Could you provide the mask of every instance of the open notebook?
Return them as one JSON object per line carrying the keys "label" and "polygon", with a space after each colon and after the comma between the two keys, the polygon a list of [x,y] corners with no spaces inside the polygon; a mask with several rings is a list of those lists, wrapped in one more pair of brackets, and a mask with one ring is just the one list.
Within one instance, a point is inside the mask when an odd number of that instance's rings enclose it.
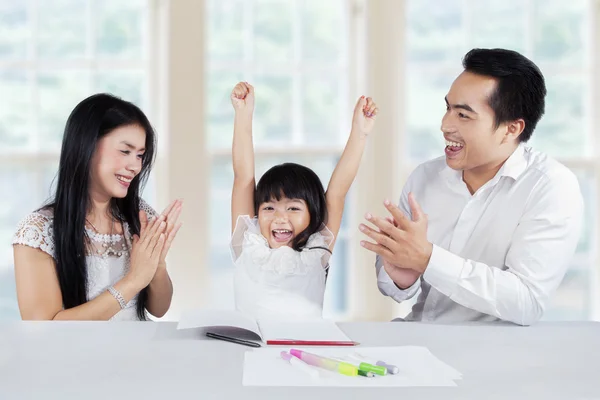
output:
{"label": "open notebook", "polygon": [[258,321],[247,315],[237,311],[195,310],[184,313],[179,322],[177,329],[204,328],[209,332],[244,340],[257,340],[269,345],[344,346],[353,346],[358,344],[345,335],[334,322],[326,320],[294,321],[264,320]]}

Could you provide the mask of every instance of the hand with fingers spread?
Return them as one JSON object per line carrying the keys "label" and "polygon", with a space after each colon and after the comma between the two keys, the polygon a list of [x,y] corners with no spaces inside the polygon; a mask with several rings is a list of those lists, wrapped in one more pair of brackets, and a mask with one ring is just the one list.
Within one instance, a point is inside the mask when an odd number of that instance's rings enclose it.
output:
{"label": "hand with fingers spread", "polygon": [[376,117],[379,111],[377,106],[371,97],[361,96],[357,102],[354,111],[352,123],[352,130],[359,132],[363,135],[368,135],[374,127]]}
{"label": "hand with fingers spread", "polygon": [[[160,255],[158,266],[158,268],[166,269],[166,257],[173,241],[182,224],[182,223],[178,221],[180,216],[183,205],[183,200],[179,199],[170,203],[161,214],[161,216],[166,224],[164,232],[165,238],[165,242]],[[140,213],[141,232],[144,232],[148,226],[148,219],[145,213]]]}
{"label": "hand with fingers spread", "polygon": [[167,225],[162,215],[149,221],[144,210],[140,211],[140,220],[145,221],[145,225],[139,235],[134,235],[131,253],[130,269],[127,276],[136,286],[140,291],[150,283],[156,272],[165,243],[166,237],[164,232]]}
{"label": "hand with fingers spread", "polygon": [[[367,249],[381,256],[385,261],[384,266],[390,277],[399,287],[409,287],[427,267],[434,246],[427,239],[427,218],[411,193],[408,197],[412,215],[412,220],[406,217],[399,208],[388,201],[385,202],[385,206],[392,215],[393,221],[367,214],[365,218],[379,229],[374,229],[364,224],[360,224],[360,230],[375,242],[361,241],[361,245]],[[407,273],[407,269],[415,272]]]}
{"label": "hand with fingers spread", "polygon": [[254,104],[255,100],[254,95],[254,87],[246,82],[241,82],[236,85],[232,91],[231,96],[231,101],[233,106],[236,113],[241,113],[245,115],[252,115],[254,108]]}

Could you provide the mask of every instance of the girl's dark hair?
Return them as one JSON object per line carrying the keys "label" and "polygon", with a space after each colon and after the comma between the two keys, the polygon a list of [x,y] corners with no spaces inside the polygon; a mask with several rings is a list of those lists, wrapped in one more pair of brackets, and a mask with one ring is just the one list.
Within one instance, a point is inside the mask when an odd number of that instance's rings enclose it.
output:
{"label": "girl's dark hair", "polygon": [[[71,113],[65,126],[60,157],[56,190],[53,199],[43,208],[52,208],[54,216],[53,229],[55,261],[64,309],[76,307],[88,301],[87,294],[87,283],[86,251],[89,241],[85,229],[86,215],[91,205],[91,200],[89,195],[91,162],[99,140],[117,128],[132,125],[139,125],[146,132],[145,149],[140,173],[131,181],[126,197],[111,199],[110,211],[117,221],[129,224],[130,233],[139,235],[140,231],[139,210],[140,206],[140,190],[145,185],[155,157],[155,133],[148,119],[136,105],[108,94],[95,94],[79,103]],[[137,315],[142,320],[146,320],[147,287],[139,293],[137,305]]]}
{"label": "girl's dark hair", "polygon": [[258,211],[260,204],[271,201],[273,199],[279,200],[284,197],[292,199],[300,199],[305,201],[308,207],[310,218],[309,226],[292,240],[291,246],[294,250],[299,251],[305,246],[310,236],[315,233],[321,230],[327,222],[327,211],[325,193],[322,183],[316,173],[309,168],[295,163],[284,163],[271,168],[262,176],[257,185],[254,201],[255,211],[255,215],[258,215]]}

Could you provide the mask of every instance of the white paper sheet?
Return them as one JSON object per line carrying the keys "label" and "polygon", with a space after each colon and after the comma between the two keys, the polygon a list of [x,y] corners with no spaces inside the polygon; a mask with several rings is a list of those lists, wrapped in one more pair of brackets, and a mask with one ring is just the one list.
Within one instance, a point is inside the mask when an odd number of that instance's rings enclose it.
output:
{"label": "white paper sheet", "polygon": [[398,374],[368,378],[360,376],[350,377],[318,368],[320,377],[312,378],[307,374],[291,365],[280,357],[280,351],[289,351],[289,347],[264,348],[247,351],[245,355],[243,378],[243,386],[283,386],[287,387],[310,386],[357,387],[390,387],[413,386],[457,386],[455,381],[462,378],[461,373],[437,358],[425,347],[408,346],[400,347],[359,347],[348,348],[329,348],[306,347],[301,349],[309,352],[327,357],[344,357],[356,351],[364,356],[374,358],[396,366],[401,370]]}
{"label": "white paper sheet", "polygon": [[258,324],[264,340],[282,340],[287,339],[291,340],[314,341],[335,341],[350,342],[351,340],[334,322],[326,320],[298,322],[283,322],[271,320],[260,320]]}

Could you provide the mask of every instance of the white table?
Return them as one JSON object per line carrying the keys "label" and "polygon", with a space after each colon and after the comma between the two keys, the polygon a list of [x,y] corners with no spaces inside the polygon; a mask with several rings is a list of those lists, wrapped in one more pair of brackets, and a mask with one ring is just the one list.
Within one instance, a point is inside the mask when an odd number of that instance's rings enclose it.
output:
{"label": "white table", "polygon": [[200,330],[176,331],[176,323],[32,322],[0,323],[0,400],[53,399],[126,399],[130,400],[145,399],[257,399],[314,400],[327,398],[348,400],[382,399],[539,399],[600,400],[600,323],[589,322],[567,323],[541,323],[532,327],[522,327],[506,324],[462,325],[441,325],[401,322],[379,323],[348,323],[339,325],[351,338],[369,346],[410,345],[426,346],[438,357],[464,373],[456,388],[379,388],[375,389],[315,388],[266,388],[242,386],[243,353],[249,348],[235,344],[205,339]]}

